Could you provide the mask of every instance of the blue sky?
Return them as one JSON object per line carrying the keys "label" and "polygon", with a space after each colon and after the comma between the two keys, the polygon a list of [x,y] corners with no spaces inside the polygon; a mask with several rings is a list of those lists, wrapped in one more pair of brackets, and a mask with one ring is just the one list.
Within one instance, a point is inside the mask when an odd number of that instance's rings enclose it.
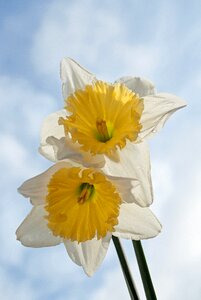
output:
{"label": "blue sky", "polygon": [[[44,117],[63,106],[59,73],[59,63],[63,56],[70,56],[101,78],[112,82],[119,77],[126,75],[142,76],[154,82],[158,91],[173,93],[188,101],[188,107],[175,114],[157,136],[150,140],[153,179],[155,199],[152,209],[163,224],[161,236],[143,243],[159,299],[167,300],[178,299],[187,300],[192,299],[199,300],[201,291],[201,237],[200,222],[201,206],[200,195],[201,161],[200,153],[201,143],[200,99],[201,95],[201,38],[200,1],[146,1],[128,0],[94,1],[90,0],[76,1],[59,0],[55,1],[12,1],[0,0],[0,100],[1,124],[0,139],[1,190],[0,213],[1,224],[0,231],[1,250],[0,259],[0,294],[2,299],[30,300],[51,299],[87,300],[128,299],[128,295],[114,249],[111,244],[107,257],[93,278],[88,278],[79,267],[71,262],[63,246],[39,249],[24,248],[15,238],[15,231],[31,207],[28,201],[17,194],[16,189],[24,180],[37,174],[52,164],[38,154],[40,126]],[[142,299],[145,299],[143,293],[131,245],[126,241],[124,245]]]}

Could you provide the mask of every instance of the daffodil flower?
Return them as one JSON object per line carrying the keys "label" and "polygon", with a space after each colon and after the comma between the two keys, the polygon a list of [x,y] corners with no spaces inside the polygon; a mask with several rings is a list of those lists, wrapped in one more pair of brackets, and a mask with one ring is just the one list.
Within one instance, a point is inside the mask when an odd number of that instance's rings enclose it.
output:
{"label": "daffodil flower", "polygon": [[32,210],[19,227],[16,232],[17,238],[24,245],[30,247],[46,247],[64,243],[67,251],[71,259],[77,264],[82,266],[87,275],[91,276],[101,263],[105,256],[112,236],[135,240],[151,238],[156,236],[161,231],[161,225],[149,208],[142,208],[134,203],[133,194],[131,193],[132,185],[131,179],[114,177],[105,175],[101,171],[94,168],[85,168],[80,165],[66,161],[62,161],[57,163],[41,174],[24,182],[18,191],[23,195],[29,198],[33,206]]}
{"label": "daffodil flower", "polygon": [[113,84],[98,80],[94,75],[69,58],[64,58],[61,63],[61,75],[65,108],[48,116],[44,122],[41,133],[41,144],[39,150],[42,155],[55,162],[64,159],[70,159],[88,166],[93,166],[101,168],[107,174],[117,176],[133,178],[138,178],[139,186],[134,190],[137,203],[142,206],[149,206],[152,202],[152,186],[150,172],[149,150],[147,145],[144,141],[146,138],[153,135],[161,129],[168,118],[177,110],[185,106],[185,102],[178,97],[165,93],[156,93],[154,86],[150,81],[136,77],[127,77],[121,78]]}

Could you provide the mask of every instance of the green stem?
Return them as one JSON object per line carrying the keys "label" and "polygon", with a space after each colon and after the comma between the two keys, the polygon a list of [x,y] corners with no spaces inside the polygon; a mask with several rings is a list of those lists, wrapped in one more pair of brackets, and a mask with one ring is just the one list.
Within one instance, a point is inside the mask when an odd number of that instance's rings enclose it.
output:
{"label": "green stem", "polygon": [[140,241],[135,241],[133,240],[132,242],[133,244],[137,260],[141,276],[147,300],[157,300],[157,298],[154,289],[149,271],[144,253],[142,246]]}
{"label": "green stem", "polygon": [[130,296],[132,300],[139,300],[139,299],[134,283],[128,266],[123,250],[120,242],[118,238],[114,236],[112,236],[113,241],[121,266],[124,276],[128,289]]}

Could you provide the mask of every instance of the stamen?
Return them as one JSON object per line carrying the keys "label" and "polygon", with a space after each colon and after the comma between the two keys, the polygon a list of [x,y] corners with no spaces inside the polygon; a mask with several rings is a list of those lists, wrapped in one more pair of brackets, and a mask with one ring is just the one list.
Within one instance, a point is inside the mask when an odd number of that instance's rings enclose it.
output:
{"label": "stamen", "polygon": [[98,136],[100,141],[102,142],[106,142],[111,139],[111,135],[110,137],[107,126],[106,121],[99,118],[98,118],[96,122],[96,127],[98,131]]}
{"label": "stamen", "polygon": [[90,199],[94,191],[94,186],[88,183],[82,183],[80,187],[81,192],[78,198],[78,203],[81,204],[85,203],[86,201]]}

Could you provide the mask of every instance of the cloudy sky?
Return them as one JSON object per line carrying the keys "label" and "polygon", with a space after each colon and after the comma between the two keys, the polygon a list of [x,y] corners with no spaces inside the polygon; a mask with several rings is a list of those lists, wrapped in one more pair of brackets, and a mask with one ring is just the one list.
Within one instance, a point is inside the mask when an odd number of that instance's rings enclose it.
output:
{"label": "cloudy sky", "polygon": [[[201,293],[201,194],[200,190],[201,176],[201,103],[201,36],[200,1],[181,1],[97,0],[50,0],[46,1],[0,0],[0,129],[0,163],[1,167],[0,236],[1,245],[0,258],[0,292],[2,300],[53,300],[81,300],[130,299],[128,294],[117,258],[112,243],[106,258],[98,271],[92,278],[88,278],[79,267],[72,263],[62,245],[55,247],[39,249],[24,248],[15,238],[15,231],[31,207],[28,201],[16,193],[16,189],[24,180],[33,176],[46,169],[51,163],[42,158],[37,151],[39,144],[39,133],[43,118],[52,112],[61,108],[63,104],[59,74],[59,64],[62,57],[70,56],[102,79],[112,81],[124,75],[142,76],[154,82],[158,91],[176,94],[188,102],[188,107],[176,113],[168,122],[163,130],[150,141],[155,199],[152,209],[163,224],[163,231],[157,238],[143,242],[144,247],[158,298],[162,300],[180,299],[185,300],[199,300]],[[125,241],[124,246],[141,298],[145,300],[133,251],[129,241]]]}

